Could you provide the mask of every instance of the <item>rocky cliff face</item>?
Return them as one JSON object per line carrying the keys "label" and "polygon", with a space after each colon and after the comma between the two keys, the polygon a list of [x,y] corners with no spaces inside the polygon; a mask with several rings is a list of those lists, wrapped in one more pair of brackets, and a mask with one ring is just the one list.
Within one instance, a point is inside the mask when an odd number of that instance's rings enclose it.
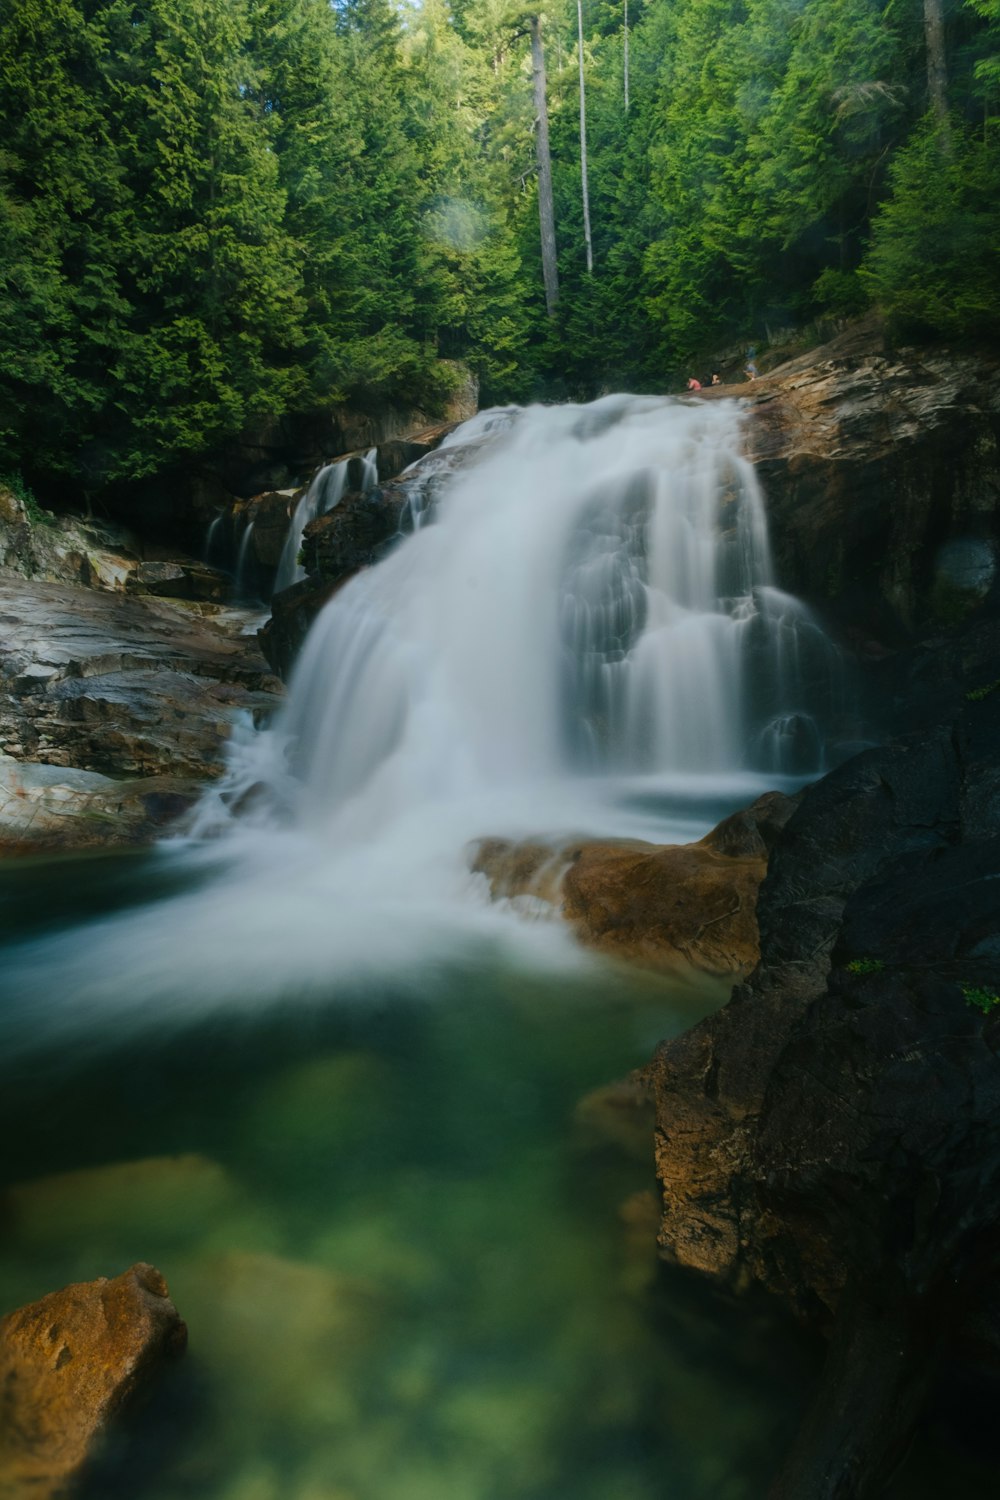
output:
{"label": "rocky cliff face", "polygon": [[782,586],[825,608],[862,646],[871,640],[895,645],[924,628],[958,624],[998,589],[996,537],[1000,531],[1000,360],[993,351],[892,348],[877,323],[864,323],[827,346],[784,364],[739,392],[748,402],[747,442],[767,496],[777,572]]}
{"label": "rocky cliff face", "polygon": [[1000,684],[996,678],[1000,622],[985,620],[965,633],[959,645],[943,646],[956,677],[952,717],[858,756],[810,788],[776,844],[758,902],[762,962],[724,1009],[659,1051],[646,1076],[657,1100],[656,1160],[663,1196],[660,1238],[664,1256],[734,1285],[756,1278],[833,1332],[829,1374],[814,1415],[776,1493],[784,1498],[871,1493],[904,1448],[934,1373],[977,1346],[996,1364],[991,1327],[998,1253],[997,1204],[1000,1177]]}

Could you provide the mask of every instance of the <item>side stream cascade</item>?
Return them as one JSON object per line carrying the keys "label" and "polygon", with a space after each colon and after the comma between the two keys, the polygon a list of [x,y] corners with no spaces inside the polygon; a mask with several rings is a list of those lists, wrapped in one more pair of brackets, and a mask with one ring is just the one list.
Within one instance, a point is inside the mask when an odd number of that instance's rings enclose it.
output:
{"label": "side stream cascade", "polygon": [[[311,521],[335,508],[340,503],[347,487],[350,459],[342,459],[322,467],[315,475],[297,504],[281,554],[274,583],[274,593],[278,592],[305,578],[306,574],[298,561],[304,531]],[[369,493],[377,484],[376,449],[372,447],[362,458],[359,488],[362,493]]]}

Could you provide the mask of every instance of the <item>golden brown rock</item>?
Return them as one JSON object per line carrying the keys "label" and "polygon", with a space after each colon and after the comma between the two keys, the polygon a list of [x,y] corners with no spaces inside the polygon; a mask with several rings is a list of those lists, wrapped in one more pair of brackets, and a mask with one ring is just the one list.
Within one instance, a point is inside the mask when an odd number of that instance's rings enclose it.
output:
{"label": "golden brown rock", "polygon": [[631,840],[574,842],[559,846],[485,838],[473,848],[471,869],[487,876],[494,899],[534,898],[558,909],[585,945],[651,969],[668,972],[696,971],[717,976],[744,977],[756,965],[759,949],[755,907],[772,837],[794,809],[795,801],[774,792],[726,820],[696,844],[656,845]]}
{"label": "golden brown rock", "polygon": [[0,1497],[4,1500],[52,1500],[68,1491],[108,1423],[166,1360],[183,1352],[187,1335],[159,1270],[140,1262],[116,1278],[71,1285],[14,1312],[0,1321]]}
{"label": "golden brown rock", "polygon": [[755,908],[758,889],[767,866],[764,855],[737,857],[717,853],[704,842],[683,846],[601,843],[580,846],[563,879],[563,911],[585,944],[659,970],[689,967],[713,974],[747,975],[757,961],[759,948]]}

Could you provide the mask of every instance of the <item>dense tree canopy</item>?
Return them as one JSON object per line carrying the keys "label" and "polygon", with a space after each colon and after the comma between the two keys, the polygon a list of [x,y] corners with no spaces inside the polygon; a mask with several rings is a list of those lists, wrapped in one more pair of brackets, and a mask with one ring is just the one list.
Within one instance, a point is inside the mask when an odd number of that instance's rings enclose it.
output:
{"label": "dense tree canopy", "polygon": [[[1000,11],[996,0],[959,0],[945,8],[913,0],[582,0],[227,0],[7,0],[0,22],[0,340],[0,467],[73,476],[85,492],[145,475],[211,448],[262,416],[310,410],[342,399],[432,401],[446,390],[457,358],[474,368],[486,401],[623,386],[663,388],[690,362],[766,340],[778,329],[876,304],[906,330],[954,336],[998,330]],[[531,31],[544,40],[559,287],[558,306],[546,317],[538,217],[538,113],[532,94]],[[587,270],[581,166],[581,75],[585,91],[593,270]]]}

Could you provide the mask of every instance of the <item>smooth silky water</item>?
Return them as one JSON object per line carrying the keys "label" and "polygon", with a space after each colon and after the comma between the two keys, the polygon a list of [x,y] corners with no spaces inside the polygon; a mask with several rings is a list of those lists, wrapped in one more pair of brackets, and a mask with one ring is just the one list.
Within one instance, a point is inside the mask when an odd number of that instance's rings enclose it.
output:
{"label": "smooth silky water", "polygon": [[852,734],[837,657],[806,609],[774,587],[762,499],[741,450],[738,407],[615,396],[594,405],[483,414],[449,440],[466,461],[420,493],[412,534],[331,600],[307,641],[280,720],[266,733],[237,726],[228,769],[180,836],[147,854],[10,865],[0,872],[0,913],[7,936],[0,982],[0,1050],[8,1201],[0,1273],[4,1310],[71,1281],[115,1274],[139,1258],[159,1265],[191,1330],[191,1347],[129,1446],[113,1448],[93,1485],[108,1500],[702,1500],[751,1500],[761,1489],[796,1421],[812,1353],[761,1309],[727,1307],[686,1276],[657,1269],[652,1161],[588,1096],[649,1059],[655,1046],[725,1000],[722,983],[650,977],[581,951],[541,902],[492,903],[467,854],[478,837],[620,836],[686,842],[767,788],[795,788],[823,771],[834,739]]}

